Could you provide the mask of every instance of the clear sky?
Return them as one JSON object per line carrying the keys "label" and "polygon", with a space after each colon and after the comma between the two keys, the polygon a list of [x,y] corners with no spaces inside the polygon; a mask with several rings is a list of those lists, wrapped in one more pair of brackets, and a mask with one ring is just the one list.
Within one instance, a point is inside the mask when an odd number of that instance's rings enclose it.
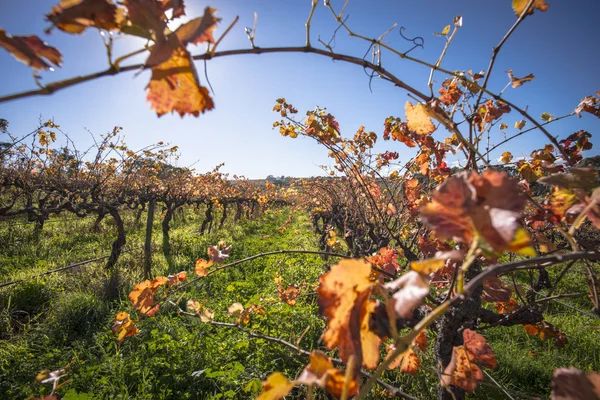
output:
{"label": "clear sky", "polygon": [[[374,80],[370,91],[368,78],[360,67],[311,54],[270,54],[225,57],[208,61],[207,70],[214,91],[215,109],[197,118],[166,114],[159,119],[145,100],[145,88],[150,76],[150,71],[104,78],[64,90],[53,95],[28,98],[0,104],[0,117],[10,120],[10,133],[24,135],[36,127],[39,119],[53,118],[82,150],[92,142],[87,129],[95,134],[105,133],[116,125],[123,126],[128,144],[135,149],[159,141],[167,141],[180,147],[180,166],[194,165],[197,170],[205,171],[220,163],[225,162],[224,171],[261,179],[268,175],[309,176],[322,174],[318,165],[329,163],[324,150],[308,138],[284,139],[272,125],[279,115],[271,111],[277,97],[284,97],[302,112],[321,105],[337,117],[344,136],[352,136],[360,124],[382,136],[384,118],[393,115],[403,117],[406,93],[388,82]],[[546,13],[536,12],[519,27],[499,56],[489,86],[493,90],[500,91],[508,81],[505,71],[510,68],[518,78],[532,72],[537,78],[519,88],[506,90],[505,97],[528,109],[536,118],[543,112],[561,115],[571,112],[582,98],[600,91],[598,26],[600,15],[600,0],[547,0],[550,7]],[[347,10],[349,26],[362,35],[377,37],[395,23],[405,27],[406,36],[423,36],[426,49],[417,49],[410,54],[434,63],[444,45],[444,39],[433,36],[458,15],[463,15],[463,26],[455,37],[442,66],[451,70],[486,70],[492,50],[516,19],[509,0],[420,0],[351,0]],[[217,38],[237,14],[241,19],[218,48],[224,50],[250,47],[243,28],[253,25],[253,11],[259,13],[256,46],[302,46],[305,38],[304,26],[310,7],[310,0],[240,0],[212,1],[186,0],[188,18],[199,16],[207,5],[217,8],[223,21],[215,33]],[[107,68],[104,46],[97,31],[89,28],[83,35],[69,35],[57,30],[46,36],[44,16],[58,0],[3,0],[0,27],[13,35],[36,34],[61,51],[64,57],[63,67],[53,72],[42,72],[43,83],[98,71]],[[35,88],[30,69],[0,48],[0,95]],[[383,66],[401,79],[427,93],[428,68],[383,53]],[[561,139],[582,128],[592,133],[595,147],[586,156],[600,154],[600,120],[586,113],[581,120],[573,117],[549,126],[550,132]],[[328,41],[337,24],[320,1],[313,20],[313,46],[320,47],[318,36]],[[530,132],[503,148],[516,156],[525,156],[545,143],[542,133]],[[337,35],[335,51],[362,57],[369,45],[340,31]],[[122,39],[117,41],[115,52],[117,56],[141,47],[140,40]],[[376,149],[398,151],[406,161],[413,153],[397,142],[385,142]],[[403,51],[411,47],[395,30],[387,36],[390,44]],[[512,134],[514,122],[521,119],[513,112],[506,120]],[[202,61],[197,64],[202,83],[206,85]],[[435,77],[437,88],[446,76],[439,73]],[[330,0],[338,11],[344,0]],[[200,54],[204,48],[190,48],[193,54]],[[443,139],[445,132],[435,132],[436,138]],[[503,135],[498,131],[494,139],[501,140]],[[143,62],[143,56],[130,62]]]}

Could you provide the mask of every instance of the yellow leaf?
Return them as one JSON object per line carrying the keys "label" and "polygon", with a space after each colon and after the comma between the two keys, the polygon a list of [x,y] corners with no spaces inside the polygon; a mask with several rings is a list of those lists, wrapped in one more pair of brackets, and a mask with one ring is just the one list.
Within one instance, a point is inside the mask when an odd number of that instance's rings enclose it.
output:
{"label": "yellow leaf", "polygon": [[520,120],[522,121],[517,121],[514,126],[515,128],[520,130],[526,125],[526,121],[524,120]]}
{"label": "yellow leaf", "polygon": [[413,106],[411,102],[406,102],[405,108],[407,123],[409,130],[413,131],[420,135],[426,135],[430,134],[436,130],[435,126],[430,119],[426,107],[420,103],[415,106]]}
{"label": "yellow leaf", "polygon": [[[512,0],[512,6],[517,16],[520,16],[524,11],[530,0]],[[527,15],[533,14],[534,9],[537,9],[541,11],[545,11],[548,9],[549,5],[545,3],[545,0],[535,0]]]}
{"label": "yellow leaf", "polygon": [[295,385],[293,381],[292,382],[288,381],[286,377],[282,373],[276,372],[268,377],[266,381],[263,384],[263,391],[257,400],[277,400],[282,398],[288,395],[288,394]]}
{"label": "yellow leaf", "polygon": [[504,163],[508,163],[513,159],[513,155],[509,152],[506,152],[502,153],[501,161]]}
{"label": "yellow leaf", "polygon": [[448,34],[451,28],[451,27],[452,26],[449,25],[445,26],[441,33],[441,34],[445,36],[446,35]]}
{"label": "yellow leaf", "polygon": [[531,238],[529,234],[525,229],[521,227],[516,231],[512,241],[509,243],[509,247],[510,251],[519,254],[532,257],[536,257],[537,253],[531,244]]}
{"label": "yellow leaf", "polygon": [[430,259],[415,261],[411,261],[411,269],[421,274],[428,275],[434,272],[443,267],[445,263],[445,259],[437,258]]}

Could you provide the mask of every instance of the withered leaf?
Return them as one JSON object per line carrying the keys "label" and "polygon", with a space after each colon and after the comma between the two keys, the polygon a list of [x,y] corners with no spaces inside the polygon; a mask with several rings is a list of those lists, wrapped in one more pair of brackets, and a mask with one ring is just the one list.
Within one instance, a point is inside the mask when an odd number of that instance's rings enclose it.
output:
{"label": "withered leaf", "polygon": [[37,36],[12,36],[6,33],[4,30],[0,29],[0,47],[4,48],[14,56],[18,60],[23,62],[36,70],[46,70],[52,68],[48,63],[60,66],[62,62],[62,55],[56,48],[49,46]]}
{"label": "withered leaf", "polygon": [[597,171],[593,168],[571,168],[567,173],[556,173],[538,180],[538,182],[548,185],[557,186],[564,189],[582,189],[587,191],[597,186]]}
{"label": "withered leaf", "polygon": [[198,44],[206,42],[210,43],[214,43],[213,31],[216,29],[217,23],[221,21],[221,19],[214,16],[217,10],[207,6],[204,11],[204,16],[196,18],[180,26],[175,32],[175,34],[184,46],[189,43]]}
{"label": "withered leaf", "polygon": [[61,0],[60,4],[52,8],[51,13],[47,15],[47,19],[51,22],[58,28],[68,33],[75,34],[81,33],[88,27],[94,27],[99,29],[114,30],[118,28],[116,19],[117,7],[109,0]]}
{"label": "withered leaf", "polygon": [[393,281],[388,283],[383,287],[391,291],[397,291],[392,295],[393,306],[396,312],[399,317],[408,319],[412,317],[412,311],[421,304],[424,297],[428,295],[430,290],[429,281],[429,277],[414,271],[410,271]]}
{"label": "withered leaf", "polygon": [[531,73],[522,78],[518,78],[514,76],[512,69],[508,69],[507,72],[508,75],[511,83],[512,83],[512,88],[516,88],[523,85],[525,83],[531,81],[536,77]]}
{"label": "withered leaf", "polygon": [[579,400],[596,399],[600,398],[600,373],[596,372],[591,372],[587,374],[577,368],[572,367],[568,368],[560,368],[554,371],[551,387],[552,387],[552,400]]}
{"label": "withered leaf", "polygon": [[225,261],[225,259],[229,257],[229,254],[232,248],[231,244],[230,246],[226,247],[227,248],[220,249],[219,246],[209,246],[207,252],[207,253],[210,257],[212,261],[219,263]]}
{"label": "withered leaf", "polygon": [[506,284],[497,277],[496,276],[492,276],[484,281],[483,286],[482,299],[487,302],[509,302],[511,298],[512,292],[511,287]]}

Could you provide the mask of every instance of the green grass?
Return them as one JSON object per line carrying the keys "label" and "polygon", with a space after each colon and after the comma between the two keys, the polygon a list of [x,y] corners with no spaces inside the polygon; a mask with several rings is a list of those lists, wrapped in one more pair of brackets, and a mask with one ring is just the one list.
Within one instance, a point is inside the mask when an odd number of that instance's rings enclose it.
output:
{"label": "green grass", "polygon": [[[108,299],[106,293],[109,277],[102,262],[25,281],[0,290],[0,398],[23,398],[50,393],[49,385],[35,384],[34,377],[43,369],[55,370],[69,364],[68,377],[72,380],[57,392],[66,398],[205,399],[254,398],[261,392],[261,380],[278,370],[293,379],[307,363],[288,349],[263,339],[251,338],[240,330],[203,324],[199,319],[179,314],[174,307],[165,304],[156,317],[142,319],[138,324],[140,333],[119,345],[111,329],[115,315],[121,310],[136,315],[127,296],[135,284],[143,280],[141,249],[123,254],[118,264],[120,291],[117,299]],[[295,343],[306,328],[310,327],[300,343],[304,349],[322,348],[320,337],[326,324],[319,315],[314,289],[319,277],[335,259],[326,262],[316,255],[287,254],[263,257],[228,268],[199,281],[183,294],[179,303],[183,309],[188,299],[197,299],[214,312],[216,321],[235,322],[227,314],[227,308],[234,302],[263,305],[266,315],[253,314],[246,329]],[[546,397],[554,368],[572,365],[587,371],[600,369],[598,319],[586,317],[559,304],[552,304],[548,311],[548,320],[567,334],[570,343],[563,349],[526,334],[521,326],[486,330],[484,333],[498,358],[498,369],[489,374],[516,398],[515,392]],[[244,220],[236,224],[228,220],[223,229],[200,236],[201,214],[186,209],[186,219],[176,218],[171,233],[172,261],[169,266],[161,251],[160,220],[154,227],[153,275],[158,276],[186,270],[192,280],[195,259],[206,256],[207,246],[223,240],[234,247],[228,262],[279,249],[317,249],[318,237],[312,233],[307,215],[295,212],[285,230],[279,230],[290,214],[289,208],[267,212],[254,220]],[[46,225],[39,243],[32,242],[32,225],[0,226],[0,242],[10,244],[0,248],[0,270],[3,282],[24,278],[71,263],[108,254],[115,232],[109,220],[103,222],[101,234],[92,233],[93,218]],[[434,333],[429,332],[430,346],[422,358],[421,368],[416,378],[387,370],[383,378],[419,398],[435,398],[438,379],[433,352]],[[298,284],[303,288],[296,305],[292,307],[277,300],[276,274],[280,275],[286,284]],[[128,248],[138,248],[143,244],[144,227],[133,227],[133,215],[127,214]],[[586,286],[576,267],[557,292],[566,293]],[[471,398],[485,399],[506,397],[498,388],[482,385]],[[590,309],[584,297],[560,300],[582,309]],[[294,389],[292,397],[303,398],[305,389]],[[328,398],[323,392],[317,391],[317,398]],[[378,390],[372,398],[380,398],[384,395]]]}

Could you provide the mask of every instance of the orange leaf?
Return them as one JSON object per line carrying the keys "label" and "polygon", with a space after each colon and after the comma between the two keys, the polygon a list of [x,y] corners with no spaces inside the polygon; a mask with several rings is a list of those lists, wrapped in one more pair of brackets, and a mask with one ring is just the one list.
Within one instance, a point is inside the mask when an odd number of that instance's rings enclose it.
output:
{"label": "orange leaf", "polygon": [[413,342],[417,347],[420,351],[424,352],[426,349],[428,344],[427,339],[426,330],[421,330]]}
{"label": "orange leaf", "polygon": [[[310,363],[303,371],[297,380],[297,382],[309,385],[317,385],[327,390],[336,397],[340,399],[345,383],[345,373],[333,367],[331,359],[325,354],[318,350],[313,350],[310,355]],[[358,386],[355,380],[352,378],[348,385],[349,389],[348,393],[351,397],[356,394],[358,390]]]}
{"label": "orange leaf", "polygon": [[299,289],[297,285],[293,285],[289,284],[287,288],[285,288],[281,285],[278,286],[277,294],[280,300],[293,307],[296,303],[296,299],[299,294]]}
{"label": "orange leaf", "polygon": [[[346,382],[345,372],[338,369],[333,369],[328,372],[325,387],[328,392],[337,398],[340,399]],[[351,397],[358,393],[358,385],[355,380],[351,377],[348,383],[348,396]]]}
{"label": "orange leaf", "polygon": [[452,359],[445,369],[441,379],[441,386],[446,387],[452,385],[459,387],[468,392],[472,392],[476,389],[478,382],[483,381],[484,377],[480,368],[472,361],[472,355],[466,350],[464,346],[453,347]]}
{"label": "orange leaf", "polygon": [[[412,375],[416,375],[418,371],[420,364],[420,359],[410,346],[409,348],[398,356],[388,365],[388,369],[391,370],[400,367],[401,372],[407,373]],[[395,347],[392,345],[388,345],[388,358],[395,351]]]}
{"label": "orange leaf", "polygon": [[130,318],[128,313],[124,312],[117,313],[117,315],[114,323],[112,329],[114,333],[118,333],[118,341],[121,343],[124,338],[132,336],[138,333],[139,331],[135,324]]}
{"label": "orange leaf", "polygon": [[212,259],[208,261],[200,258],[196,260],[194,271],[198,276],[203,277],[208,275],[208,273],[207,269],[211,267],[213,263]]}
{"label": "orange leaf", "polygon": [[330,271],[320,277],[320,284],[317,290],[320,313],[328,319],[328,325],[323,337],[324,342],[329,349],[338,348],[341,359],[346,363],[353,354],[356,358],[356,373],[360,368],[363,362],[363,352],[361,338],[361,326],[370,306],[368,302],[373,285],[369,278],[371,274],[371,266],[363,260],[343,260],[331,267]]}
{"label": "orange leaf", "polygon": [[200,86],[195,67],[188,51],[180,47],[174,51],[168,60],[152,68],[152,75],[151,80],[147,87],[147,99],[159,116],[169,112],[177,112],[182,117],[187,114],[196,116],[215,107],[206,87]]}
{"label": "orange leaf", "polygon": [[167,284],[170,286],[174,286],[186,280],[187,276],[187,272],[186,271],[182,271],[182,272],[176,274],[170,275],[167,278]]}

